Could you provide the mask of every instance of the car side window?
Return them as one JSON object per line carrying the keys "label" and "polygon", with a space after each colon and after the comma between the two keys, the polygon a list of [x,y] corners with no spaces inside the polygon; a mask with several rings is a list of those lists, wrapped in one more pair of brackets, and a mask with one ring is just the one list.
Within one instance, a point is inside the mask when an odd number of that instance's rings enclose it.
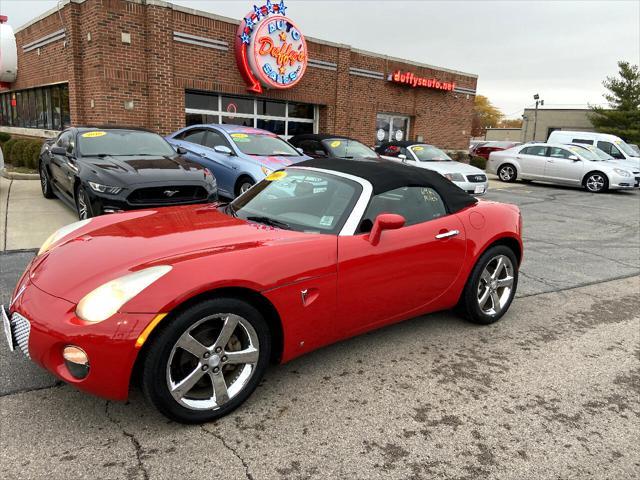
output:
{"label": "car side window", "polygon": [[558,158],[569,159],[572,155],[572,153],[562,148],[556,147],[551,147],[549,156],[553,158]]}
{"label": "car side window", "polygon": [[69,153],[73,153],[74,148],[75,146],[73,140],[73,135],[71,131],[66,131],[61,133],[56,142],[56,146],[63,148]]}
{"label": "car side window", "polygon": [[598,141],[597,147],[607,153],[613,157],[617,159],[624,159],[625,157],[620,151],[617,147],[615,147],[612,143],[604,141]]}
{"label": "car side window", "polygon": [[204,145],[204,141],[206,130],[202,129],[194,129],[188,131],[183,134],[181,139],[187,142],[202,145]]}
{"label": "car side window", "polygon": [[320,142],[316,140],[303,140],[298,143],[297,147],[302,149],[305,154],[313,156],[326,156],[326,153]]}
{"label": "car side window", "polygon": [[215,130],[208,130],[204,139],[204,144],[205,146],[213,149],[217,146],[225,146],[230,148],[229,144],[223,135],[219,132]]}
{"label": "car side window", "polygon": [[393,213],[405,217],[405,227],[429,221],[447,215],[446,207],[439,194],[431,188],[425,187],[403,187],[376,195],[371,200],[360,226],[359,232],[364,233],[370,231],[377,216],[383,213]]}
{"label": "car side window", "polygon": [[593,145],[593,140],[581,139],[574,139],[573,138],[572,143],[577,143]]}
{"label": "car side window", "polygon": [[531,146],[527,147],[521,152],[522,154],[538,156],[547,156],[547,147],[538,145],[539,146]]}

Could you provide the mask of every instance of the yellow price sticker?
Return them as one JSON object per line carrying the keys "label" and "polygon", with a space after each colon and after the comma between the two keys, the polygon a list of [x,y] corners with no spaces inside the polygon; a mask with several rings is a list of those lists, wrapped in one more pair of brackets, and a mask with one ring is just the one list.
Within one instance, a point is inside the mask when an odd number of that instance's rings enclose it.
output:
{"label": "yellow price sticker", "polygon": [[107,133],[108,132],[100,131],[90,131],[92,132],[87,132],[83,134],[82,135],[83,138],[92,138],[105,136]]}
{"label": "yellow price sticker", "polygon": [[231,136],[233,138],[248,138],[248,135],[243,133],[232,133]]}
{"label": "yellow price sticker", "polygon": [[416,146],[411,149],[416,152],[424,150],[424,147],[418,146]]}
{"label": "yellow price sticker", "polygon": [[276,171],[265,177],[266,181],[275,181],[280,180],[286,177],[287,173],[284,171]]}
{"label": "yellow price sticker", "polygon": [[331,142],[330,146],[333,148],[337,147],[341,145],[341,141],[336,141],[338,140]]}

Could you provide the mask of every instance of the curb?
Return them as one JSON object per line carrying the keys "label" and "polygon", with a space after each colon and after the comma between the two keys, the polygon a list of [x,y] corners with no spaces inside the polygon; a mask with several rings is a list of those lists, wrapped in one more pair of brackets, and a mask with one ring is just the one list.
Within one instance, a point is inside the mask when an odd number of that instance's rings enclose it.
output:
{"label": "curb", "polygon": [[0,176],[12,180],[39,180],[39,174],[30,174],[24,173],[10,172],[5,169],[0,169]]}

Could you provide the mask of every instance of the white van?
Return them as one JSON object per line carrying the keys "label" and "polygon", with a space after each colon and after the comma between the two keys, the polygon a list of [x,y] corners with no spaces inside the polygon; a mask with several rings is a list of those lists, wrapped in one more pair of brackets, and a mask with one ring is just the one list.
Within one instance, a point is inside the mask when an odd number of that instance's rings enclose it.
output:
{"label": "white van", "polygon": [[617,136],[613,135],[594,132],[584,132],[557,130],[550,133],[547,143],[558,143],[565,144],[576,143],[592,145],[602,150],[616,159],[624,160],[627,159],[639,160],[638,155],[630,146]]}

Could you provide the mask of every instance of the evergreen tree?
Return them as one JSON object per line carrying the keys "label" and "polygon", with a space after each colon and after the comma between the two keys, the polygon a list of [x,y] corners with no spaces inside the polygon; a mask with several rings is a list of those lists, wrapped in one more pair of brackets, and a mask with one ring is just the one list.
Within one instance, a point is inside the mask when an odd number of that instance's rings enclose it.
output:
{"label": "evergreen tree", "polygon": [[632,65],[621,60],[618,64],[619,70],[618,77],[607,77],[603,84],[608,91],[604,96],[609,104],[610,109],[599,107],[592,107],[591,121],[595,128],[599,132],[612,134],[620,137],[630,143],[640,144],[640,68],[636,65]]}

